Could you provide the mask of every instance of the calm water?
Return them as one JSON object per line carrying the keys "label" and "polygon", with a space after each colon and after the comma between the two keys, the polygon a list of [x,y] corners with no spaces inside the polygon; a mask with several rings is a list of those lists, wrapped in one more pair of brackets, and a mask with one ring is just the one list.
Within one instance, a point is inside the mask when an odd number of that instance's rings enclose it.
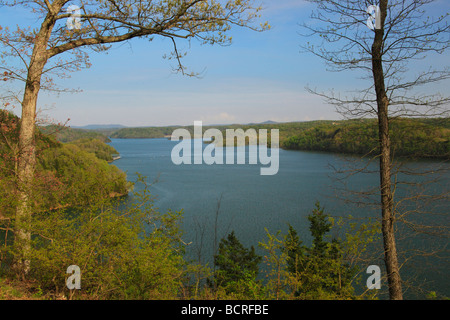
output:
{"label": "calm water", "polygon": [[[334,168],[343,168],[349,165],[348,161],[339,156],[328,153],[306,152],[279,150],[279,172],[272,176],[260,176],[261,164],[251,165],[174,165],[171,160],[171,150],[179,142],[173,142],[167,139],[113,139],[111,145],[117,149],[122,158],[113,163],[128,174],[128,180],[135,181],[137,172],[147,177],[149,183],[158,178],[158,180],[150,189],[155,197],[155,205],[162,213],[168,209],[184,211],[183,225],[184,241],[191,243],[186,254],[192,259],[211,264],[215,239],[219,240],[233,230],[244,245],[257,247],[258,242],[267,240],[265,228],[274,233],[279,230],[286,234],[289,222],[298,232],[305,244],[310,244],[309,225],[306,217],[314,209],[316,201],[320,201],[326,212],[335,216],[346,216],[350,214],[356,217],[378,216],[380,212],[367,206],[361,207],[338,200],[343,195],[337,188],[342,185],[336,181],[337,176]],[[408,273],[416,276],[425,281],[433,281],[432,288],[450,297],[449,280],[445,273],[449,267],[448,260],[428,261],[421,263],[421,268],[409,268]],[[344,180],[352,189],[361,191],[378,185],[378,174],[360,174]],[[431,247],[434,243],[423,237],[420,241],[415,240],[415,245]],[[440,225],[450,226],[447,217],[438,217]],[[409,164],[414,167],[423,167],[431,162]],[[440,188],[448,188],[449,180],[447,176]],[[245,147],[237,147],[236,152],[248,152]],[[382,260],[378,259],[370,263],[382,266]],[[412,243],[404,240],[404,248],[410,248]],[[447,240],[439,240],[439,245],[446,244]],[[444,202],[445,209],[448,213],[448,202]],[[368,167],[376,170],[376,163]]]}

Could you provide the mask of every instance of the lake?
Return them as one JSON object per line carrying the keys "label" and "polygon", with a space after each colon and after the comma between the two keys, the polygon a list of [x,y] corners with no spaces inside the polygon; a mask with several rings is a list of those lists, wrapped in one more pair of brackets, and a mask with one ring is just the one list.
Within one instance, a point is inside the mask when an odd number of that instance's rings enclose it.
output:
{"label": "lake", "polygon": [[[336,173],[336,168],[341,169],[354,164],[366,164],[357,157],[346,157],[329,153],[279,150],[279,172],[275,175],[260,175],[261,164],[248,164],[248,147],[235,147],[235,153],[246,153],[246,164],[212,165],[201,164],[175,165],[171,159],[172,149],[179,143],[168,139],[112,139],[111,145],[120,153],[121,158],[112,163],[126,172],[130,181],[135,181],[137,172],[146,177],[149,183],[157,179],[150,189],[155,197],[155,206],[162,212],[170,209],[175,211],[184,210],[183,221],[184,241],[190,244],[187,251],[187,258],[211,264],[214,251],[214,244],[234,230],[240,241],[247,247],[254,246],[258,250],[258,243],[266,240],[266,228],[271,234],[279,231],[286,234],[289,223],[296,229],[304,243],[309,246],[311,239],[307,217],[314,208],[317,200],[325,208],[325,212],[334,216],[344,216],[351,215],[356,218],[376,217],[380,215],[379,210],[371,206],[360,206],[340,200],[348,197],[338,189],[346,184],[354,190],[361,191],[374,188],[378,185],[377,163],[368,164],[368,168],[374,172],[367,174],[357,174],[341,182],[336,179],[343,176]],[[449,279],[445,273],[449,269],[448,260],[429,260],[412,265],[406,272],[428,283],[429,288],[450,297]],[[432,241],[426,237],[421,237],[414,240],[414,246],[425,247],[447,244],[447,240]],[[438,165],[432,161],[422,161],[407,164],[415,170],[430,165]],[[378,196],[369,196],[369,200],[358,195],[352,197],[357,201],[378,200]],[[449,222],[447,216],[438,216],[439,224],[449,227]],[[399,240],[399,247],[411,249],[412,243],[403,239],[403,245]],[[441,184],[448,190],[449,178],[447,174]],[[383,261],[378,257],[371,264],[383,266]],[[444,212],[449,212],[449,202],[444,200]],[[407,179],[423,179],[423,177],[408,177]],[[396,194],[404,192],[400,188]],[[143,186],[137,185],[135,191]]]}

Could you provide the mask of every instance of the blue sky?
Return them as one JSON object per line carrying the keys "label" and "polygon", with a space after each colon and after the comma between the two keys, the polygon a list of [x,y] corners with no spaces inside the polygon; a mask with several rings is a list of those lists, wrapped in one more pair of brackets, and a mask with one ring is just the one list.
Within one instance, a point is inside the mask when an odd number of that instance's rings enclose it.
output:
{"label": "blue sky", "polygon": [[[307,85],[321,89],[352,90],[358,86],[357,73],[328,73],[323,62],[310,54],[300,53],[300,44],[308,40],[299,36],[300,28],[298,24],[308,18],[313,7],[302,0],[265,0],[262,20],[270,22],[271,30],[260,33],[245,29],[232,29],[233,44],[227,47],[200,45],[193,40],[190,45],[180,42],[178,46],[189,51],[184,63],[190,70],[200,72],[201,78],[191,78],[171,72],[173,62],[162,59],[163,55],[171,51],[171,44],[168,40],[156,38],[151,42],[137,38],[128,43],[114,46],[107,54],[94,54],[90,56],[92,67],[72,74],[70,78],[58,82],[62,87],[81,88],[81,93],[55,95],[42,92],[39,98],[40,117],[56,122],[72,119],[68,124],[74,126],[92,124],[119,124],[134,126],[192,125],[194,121],[202,121],[206,124],[221,124],[259,122],[270,120],[282,122],[340,118],[333,106],[327,105],[318,97],[310,94],[304,89]],[[23,12],[2,8],[0,12],[0,24],[16,22],[26,23],[27,19]]]}

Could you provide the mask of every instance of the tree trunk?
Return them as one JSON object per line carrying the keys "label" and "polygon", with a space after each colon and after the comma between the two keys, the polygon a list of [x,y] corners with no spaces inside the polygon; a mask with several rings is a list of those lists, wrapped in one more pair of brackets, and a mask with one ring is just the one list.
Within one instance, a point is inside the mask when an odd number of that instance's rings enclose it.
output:
{"label": "tree trunk", "polygon": [[23,277],[30,271],[30,262],[29,257],[31,246],[31,229],[32,201],[32,192],[33,188],[36,163],[36,143],[35,138],[36,108],[42,73],[45,65],[48,59],[48,55],[46,51],[49,37],[55,21],[49,14],[44,21],[39,32],[36,36],[32,55],[30,60],[22,105],[21,123],[19,137],[19,157],[17,175],[17,192],[18,200],[15,219],[15,238],[14,242],[15,252],[15,268],[17,273]]}
{"label": "tree trunk", "polygon": [[390,298],[394,300],[402,300],[402,290],[399,266],[398,262],[394,229],[395,217],[393,209],[393,198],[391,188],[391,169],[390,150],[389,123],[387,111],[388,107],[387,97],[385,97],[378,107],[379,136],[380,142],[380,181],[381,199],[382,221],[382,230],[384,245],[385,258]]}
{"label": "tree trunk", "polygon": [[382,230],[384,245],[385,262],[387,273],[390,299],[395,300],[399,300],[403,299],[401,281],[398,262],[394,230],[394,225],[395,219],[393,207],[393,197],[391,187],[391,162],[390,155],[391,151],[390,142],[388,109],[389,101],[386,93],[382,60],[382,48],[384,32],[383,26],[387,11],[387,0],[380,1],[381,29],[376,29],[374,42],[372,48],[372,68],[377,100],[377,108],[379,132],[380,160],[379,166],[380,170],[381,212],[382,210]]}
{"label": "tree trunk", "polygon": [[32,211],[32,192],[33,188],[36,163],[36,148],[35,133],[36,107],[39,89],[40,89],[40,75],[39,68],[30,68],[22,103],[22,110],[19,143],[20,153],[17,174],[17,186],[18,200],[16,212],[15,238],[16,260],[16,271],[23,276],[29,272],[29,256],[31,237],[31,232],[30,227]]}
{"label": "tree trunk", "polygon": [[29,271],[29,259],[28,257],[30,249],[31,235],[30,226],[32,210],[31,205],[31,198],[36,159],[35,158],[35,122],[37,94],[39,85],[31,81],[27,83],[22,104],[22,111],[19,141],[20,153],[17,174],[17,184],[18,202],[16,210],[15,227],[15,242],[14,242],[16,254],[16,271],[23,276]]}

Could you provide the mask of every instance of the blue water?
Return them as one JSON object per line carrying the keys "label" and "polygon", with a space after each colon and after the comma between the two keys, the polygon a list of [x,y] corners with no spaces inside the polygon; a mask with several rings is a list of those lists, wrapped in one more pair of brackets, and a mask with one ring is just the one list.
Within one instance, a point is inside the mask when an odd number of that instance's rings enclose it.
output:
{"label": "blue water", "polygon": [[[184,165],[174,165],[171,160],[171,149],[178,143],[165,139],[113,139],[111,144],[121,155],[121,159],[114,162],[116,166],[125,171],[130,181],[135,181],[137,172],[146,177],[148,182],[156,181],[150,189],[155,198],[155,206],[162,212],[170,209],[175,211],[183,210],[183,221],[184,241],[190,243],[186,255],[193,260],[211,264],[214,251],[214,244],[233,230],[244,245],[257,247],[259,242],[267,240],[266,229],[272,234],[280,230],[285,234],[289,223],[297,230],[304,243],[308,245],[311,240],[307,216],[314,209],[316,201],[320,201],[326,212],[334,216],[346,216],[350,214],[356,218],[380,216],[379,210],[370,206],[358,206],[339,199],[349,197],[338,190],[346,184],[354,190],[361,191],[376,187],[379,182],[375,162],[367,167],[375,171],[370,174],[359,174],[344,180],[342,185],[337,179],[343,175],[336,175],[336,168],[340,169],[347,168],[353,161],[360,162],[356,156],[349,161],[341,156],[328,153],[279,150],[279,170],[276,175],[268,176],[260,175],[261,164],[248,165],[248,157],[245,165]],[[422,280],[433,281],[432,288],[449,297],[449,279],[445,273],[449,266],[445,259],[431,264],[436,269],[432,272],[421,268],[419,276]],[[364,198],[359,195],[352,199],[363,201],[377,201],[379,196]],[[246,147],[236,147],[235,152],[249,152]],[[410,164],[420,168],[431,163],[429,162]],[[379,257],[370,264],[382,265],[383,261]],[[440,223],[448,226],[448,218],[444,218]],[[443,185],[448,188],[448,176]],[[431,243],[422,239],[429,248]],[[444,202],[447,211],[449,202]],[[137,185],[136,190],[141,189],[142,185]]]}

